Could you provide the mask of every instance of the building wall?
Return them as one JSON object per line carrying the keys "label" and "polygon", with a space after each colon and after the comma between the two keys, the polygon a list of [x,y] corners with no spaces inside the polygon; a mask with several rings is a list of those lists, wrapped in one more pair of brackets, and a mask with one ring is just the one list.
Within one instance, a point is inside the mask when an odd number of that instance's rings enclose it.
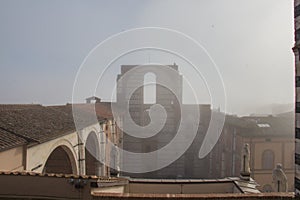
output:
{"label": "building wall", "polygon": [[[169,143],[176,133],[180,122],[180,113],[182,98],[182,76],[179,74],[177,65],[163,66],[159,66],[155,65],[151,66],[135,66],[125,65],[121,67],[121,73],[118,77],[117,98],[117,103],[122,109],[126,103],[129,103],[129,111],[134,123],[140,126],[147,126],[150,122],[149,113],[146,111],[154,104],[148,104],[144,103],[144,77],[149,73],[155,74],[156,80],[156,94],[155,92],[156,103],[163,106],[167,115],[166,122],[162,129],[154,136],[149,139],[142,139],[131,136],[125,132],[123,135],[123,147],[126,151],[141,153],[151,152],[161,148]],[[147,175],[143,174],[123,174],[135,177],[143,177],[148,176],[155,177],[176,178],[176,176],[184,176],[184,159],[180,159],[166,168]],[[127,160],[123,160],[122,165],[126,168],[147,168],[147,167],[141,158],[139,161],[131,162]],[[176,152],[176,148],[174,151],[167,155],[158,154],[156,160],[153,160],[151,164],[155,165],[157,163],[162,162],[168,157],[172,156],[171,153]],[[124,117],[123,128],[126,130],[130,123],[126,121],[130,117]],[[173,85],[166,85],[171,81]],[[132,94],[129,91],[134,90]],[[159,118],[163,116],[155,116]]]}
{"label": "building wall", "polygon": [[[118,146],[120,142],[120,136],[114,120],[113,119],[109,119],[102,122],[101,127],[98,123],[84,128],[78,132],[75,131],[63,134],[59,137],[39,144],[30,144],[10,149],[0,152],[0,160],[5,161],[6,162],[0,162],[0,170],[9,171],[20,171],[24,170],[28,171],[32,171],[40,173],[54,172],[61,173],[69,173],[85,175],[86,173],[86,168],[88,168],[89,175],[110,176],[110,170],[109,165],[112,160],[110,159],[111,155],[111,147],[115,145]],[[118,155],[115,155],[113,159],[117,163],[119,159]],[[87,143],[95,145],[89,149]],[[89,153],[89,150],[91,150],[97,153]],[[63,159],[67,159],[66,163]]]}
{"label": "building wall", "polygon": [[[267,138],[253,137],[251,138],[244,138],[244,143],[250,143],[251,158],[251,162],[250,162],[252,178],[257,181],[257,183],[261,185],[257,188],[263,191],[264,186],[269,185],[273,188],[273,191],[276,191],[273,184],[272,172],[275,167],[277,163],[281,163],[284,171],[286,173],[288,180],[288,187],[289,191],[294,191],[294,159],[293,155],[294,149],[294,139],[286,137],[276,137]],[[264,168],[263,164],[264,160],[263,155],[265,151],[273,152],[274,157],[274,161],[270,164],[270,168]]]}
{"label": "building wall", "polygon": [[[53,151],[58,147],[60,146],[64,146],[68,148],[72,154],[72,155],[69,156],[73,156],[74,160],[77,161],[78,159],[78,152],[75,148],[78,142],[77,139],[77,133],[75,132],[64,136],[44,143],[30,147],[27,150],[27,170],[31,171],[29,170],[36,169],[33,171],[37,172],[42,173],[48,158]],[[78,166],[78,162],[74,162],[72,167],[74,168],[76,174],[77,173],[79,172]]]}
{"label": "building wall", "polygon": [[[300,115],[299,117],[300,109],[300,94],[298,90],[299,90],[300,86],[300,64],[299,60],[300,40],[300,0],[294,0],[294,10],[295,34],[295,45],[293,49],[294,50],[295,58],[295,75],[296,75],[295,79],[296,83],[295,82],[296,90],[296,98],[295,100],[296,104],[295,133],[296,142],[296,146],[298,146],[300,142]],[[300,149],[296,148],[295,157],[296,170],[295,175],[295,193],[299,195],[300,195]]]}
{"label": "building wall", "polygon": [[35,175],[37,176],[10,175],[1,175],[0,182],[1,187],[0,188],[0,198],[3,199],[79,199],[91,199],[91,192],[90,181],[86,179],[86,183],[85,183],[83,188],[75,188],[74,184],[71,184],[70,179],[66,178],[43,176]]}
{"label": "building wall", "polygon": [[109,119],[105,122],[107,123],[102,124],[102,129],[106,139],[103,143],[105,142],[105,147],[104,151],[105,153],[105,160],[106,164],[105,169],[107,175],[110,176],[114,176],[118,175],[120,166],[120,158],[117,150],[115,149],[121,146],[121,131],[118,127],[115,120],[113,119]]}
{"label": "building wall", "polygon": [[237,127],[229,124],[225,124],[223,128],[222,133],[218,141],[213,150],[210,154],[211,160],[209,167],[210,168],[209,173],[209,178],[222,178],[235,176],[239,176],[241,167],[241,161],[240,157],[244,142],[242,137],[238,134],[242,131]]}
{"label": "building wall", "polygon": [[241,193],[237,187],[235,186],[233,182],[222,182],[216,183],[218,182],[210,183],[153,183],[147,182],[149,183],[129,183],[126,190],[127,193],[146,194],[207,194],[211,193],[215,194],[220,193]]}
{"label": "building wall", "polygon": [[24,160],[24,156],[25,156],[24,152],[24,148],[27,148],[25,147],[22,146],[14,148],[4,151],[0,152],[0,161],[1,159],[0,166],[0,170],[5,171],[21,171],[25,169]]}

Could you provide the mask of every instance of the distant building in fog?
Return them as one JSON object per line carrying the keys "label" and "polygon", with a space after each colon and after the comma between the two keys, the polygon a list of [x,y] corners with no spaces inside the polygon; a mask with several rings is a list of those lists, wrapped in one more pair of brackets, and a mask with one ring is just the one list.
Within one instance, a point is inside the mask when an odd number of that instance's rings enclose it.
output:
{"label": "distant building in fog", "polygon": [[[117,90],[117,104],[121,101],[125,99],[129,101],[129,111],[134,122],[140,126],[144,126],[149,124],[150,120],[148,111],[151,106],[156,103],[162,105],[165,109],[167,113],[167,118],[166,123],[161,131],[156,135],[150,138],[144,139],[133,137],[125,132],[123,134],[123,148],[131,152],[135,152],[144,153],[154,151],[161,148],[166,145],[171,141],[178,131],[182,116],[181,109],[187,113],[194,110],[199,110],[202,119],[198,122],[199,128],[195,140],[191,146],[180,158],[170,165],[162,169],[153,172],[136,174],[123,173],[123,175],[128,175],[133,177],[164,178],[201,178],[208,177],[207,171],[208,171],[207,159],[198,159],[198,152],[207,129],[211,114],[210,105],[192,105],[182,104],[182,77],[178,70],[178,66],[174,64],[165,66],[155,65],[147,66],[125,65],[121,66],[121,73],[118,77],[118,80],[127,78],[118,83]],[[154,102],[151,104],[145,102],[144,87],[139,87],[134,91],[132,95],[128,97],[129,90],[137,86],[144,85],[144,80],[150,75],[154,78],[155,89],[154,92]],[[127,160],[123,160],[121,164],[134,167],[142,167],[147,164],[142,161],[131,162]],[[188,137],[190,130],[197,128],[189,124],[183,124],[186,128],[185,136]],[[173,84],[166,87],[156,83],[165,81],[163,79],[170,79]],[[157,154],[157,159],[152,162],[158,162],[165,158]],[[165,72],[162,68],[170,68],[173,72]],[[123,125],[125,129],[128,124],[124,121]],[[129,73],[130,69],[134,71]],[[175,148],[173,153],[177,151]]]}
{"label": "distant building in fog", "polygon": [[[217,143],[211,152],[203,159],[198,158],[199,150],[211,119],[211,113],[216,111],[212,111],[209,105],[192,105],[182,104],[182,96],[178,99],[166,88],[156,84],[155,102],[164,106],[167,110],[168,118],[165,126],[158,134],[148,139],[142,139],[133,137],[123,132],[123,148],[129,151],[144,153],[154,151],[164,146],[173,138],[177,131],[181,116],[180,107],[184,110],[198,109],[200,113],[200,119],[196,137],[192,144],[184,154],[180,158],[170,165],[162,169],[148,173],[135,174],[123,173],[123,175],[142,178],[223,178],[233,176],[239,176],[241,160],[240,154],[244,143],[249,143],[251,152],[251,163],[252,177],[257,178],[257,182],[261,185],[260,189],[267,191],[272,190],[272,171],[276,163],[281,163],[288,176],[289,186],[293,188],[293,157],[290,155],[294,149],[292,136],[293,118],[291,113],[286,116],[272,116],[260,117],[254,116],[241,118],[236,116],[225,115],[225,123],[221,135]],[[117,95],[117,99],[124,99],[129,87],[133,87],[136,85],[143,85],[144,80],[148,73],[154,73],[156,78],[159,79],[159,67],[169,67],[178,72],[171,77],[179,94],[182,94],[182,79],[179,73],[177,65],[159,66],[147,66],[123,65],[118,79],[122,78],[128,71],[138,67],[143,69],[138,73],[129,75],[127,82],[118,85]],[[144,103],[144,94],[143,87],[139,87],[132,95],[129,100],[129,110],[134,122],[141,126],[145,126],[150,122],[149,115],[147,111],[152,104]],[[137,162],[133,163],[127,160],[123,160],[123,164],[136,166],[145,165],[147,163]],[[188,135],[191,127],[187,125],[185,134]],[[268,157],[268,152],[274,157]],[[268,167],[264,166],[264,163],[268,163]],[[164,159],[159,156],[158,159]],[[125,122],[122,126],[126,126]]]}
{"label": "distant building in fog", "polygon": [[251,127],[248,128],[248,131],[242,132],[243,142],[250,144],[251,156],[251,164],[252,176],[260,185],[259,189],[264,192],[268,192],[277,191],[277,188],[274,188],[272,177],[272,172],[278,163],[281,163],[283,169],[287,176],[288,180],[288,191],[294,191],[294,157],[293,152],[295,151],[294,144],[294,137],[293,133],[294,121],[294,112],[289,112],[277,116],[257,117],[245,117],[244,119],[248,121],[253,123]]}
{"label": "distant building in fog", "polygon": [[[0,170],[20,171],[24,170],[45,173],[66,173],[110,176],[118,172],[104,165],[90,154],[95,154],[102,157],[102,161],[109,163],[116,168],[120,161],[117,155],[111,153],[111,145],[120,146],[129,151],[143,153],[154,151],[168,144],[177,132],[181,116],[181,105],[183,112],[189,113],[196,110],[200,112],[200,119],[195,126],[186,122],[183,126],[185,130],[184,134],[187,138],[193,128],[197,128],[197,133],[190,147],[173,163],[159,170],[146,173],[124,173],[120,174],[137,178],[144,178],[197,179],[214,179],[239,176],[241,167],[241,153],[244,143],[250,143],[251,157],[250,161],[251,175],[260,185],[261,191],[270,191],[274,190],[272,183],[272,171],[277,163],[281,163],[288,178],[290,190],[293,186],[293,158],[292,153],[294,148],[292,134],[293,120],[292,113],[275,116],[259,116],[239,117],[225,114],[225,123],[220,138],[210,153],[202,159],[198,159],[199,150],[207,131],[211,118],[211,114],[224,114],[211,109],[209,105],[194,105],[182,104],[182,78],[176,65],[163,66],[175,70],[175,77],[171,77],[174,89],[178,95],[177,97],[165,87],[156,86],[154,103],[160,104],[165,107],[168,116],[166,123],[161,131],[153,137],[144,139],[133,137],[118,128],[127,125],[122,116],[113,116],[111,105],[119,105],[113,102],[101,102],[100,98],[95,97],[87,98],[87,104],[77,104],[76,107],[82,110],[85,115],[81,116],[86,121],[95,109],[98,119],[92,123],[88,123],[80,129],[76,130],[72,113],[72,105],[55,106],[27,105],[0,105],[0,132],[3,136],[0,140],[0,158],[5,161],[13,155],[14,157],[7,162],[0,163]],[[144,102],[144,94],[143,87],[138,87],[131,96],[129,103],[129,112],[134,122],[141,126],[147,125],[150,121],[148,110],[152,104]],[[156,72],[158,66],[150,66],[143,69],[143,73],[133,77],[129,76],[128,82],[117,86],[117,100],[126,98],[127,83],[131,88],[136,84],[143,85],[146,74]],[[134,162],[122,160],[120,164],[139,167],[146,164],[140,161]],[[128,71],[137,66],[126,65],[121,68],[119,79]],[[157,154],[157,160],[150,161],[155,163],[165,158]],[[93,152],[86,151],[85,146],[93,146]],[[159,74],[155,74],[156,80],[160,78]],[[174,149],[175,154],[177,149],[176,145]],[[80,133],[82,138],[78,137]]]}

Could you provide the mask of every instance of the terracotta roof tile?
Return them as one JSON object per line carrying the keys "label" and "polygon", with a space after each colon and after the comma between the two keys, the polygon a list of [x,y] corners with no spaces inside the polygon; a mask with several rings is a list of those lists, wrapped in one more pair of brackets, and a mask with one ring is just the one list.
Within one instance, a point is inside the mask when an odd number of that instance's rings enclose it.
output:
{"label": "terracotta roof tile", "polygon": [[39,142],[43,142],[56,137],[67,132],[74,130],[74,124],[73,119],[71,113],[57,111],[48,107],[32,105],[22,106],[23,107],[18,106],[14,107],[15,106],[0,105],[0,127],[12,133],[15,133],[16,136],[22,136],[31,140]]}
{"label": "terracotta roof tile", "polygon": [[14,147],[23,145],[27,143],[27,142],[24,138],[20,137],[17,136],[11,133],[4,130],[0,129],[0,151],[1,151]]}
{"label": "terracotta roof tile", "polygon": [[67,178],[74,178],[79,179],[77,178],[86,179],[91,179],[96,180],[100,182],[106,183],[110,182],[127,181],[127,179],[114,177],[104,177],[85,175],[66,174],[61,174],[47,173],[43,174],[43,173],[30,172],[24,171],[13,171],[15,172],[9,171],[0,171],[0,176],[2,175],[21,176],[33,176],[48,177]]}
{"label": "terracotta roof tile", "polygon": [[110,109],[110,103],[102,103],[96,105],[97,117],[95,120],[91,112],[93,105],[91,104],[79,104],[81,107],[75,107],[80,109],[80,116],[73,116],[72,108],[71,104],[60,106],[45,106],[33,104],[23,105],[0,105],[0,151],[5,149],[10,148],[28,143],[34,144],[37,143],[42,143],[69,133],[76,131],[74,120],[79,123],[76,123],[77,128],[81,128],[98,122],[98,121],[112,116]]}

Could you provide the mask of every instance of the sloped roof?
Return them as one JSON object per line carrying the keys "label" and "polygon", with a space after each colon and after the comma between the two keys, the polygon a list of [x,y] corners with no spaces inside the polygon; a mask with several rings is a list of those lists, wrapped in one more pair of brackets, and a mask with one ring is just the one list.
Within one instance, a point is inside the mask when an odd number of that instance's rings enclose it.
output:
{"label": "sloped roof", "polygon": [[27,142],[25,138],[18,136],[9,132],[5,130],[0,128],[0,151],[1,151],[12,148],[13,147],[20,146],[26,144]]}
{"label": "sloped roof", "polygon": [[71,108],[73,105],[73,108],[77,108],[81,110],[89,113],[93,113],[95,112],[98,117],[99,120],[104,119],[112,118],[113,116],[112,110],[111,106],[115,103],[109,102],[96,102],[98,103],[90,104],[66,104],[69,105]]}
{"label": "sloped roof", "polygon": [[69,132],[74,130],[74,124],[73,122],[72,113],[60,111],[55,110],[50,107],[46,107],[39,105],[29,105],[20,107],[18,106],[14,107],[13,105],[0,105],[0,127],[11,133],[14,133],[17,138],[21,136],[29,142],[34,142],[41,143],[57,137],[61,135]]}
{"label": "sloped roof", "polygon": [[47,177],[66,178],[83,179],[87,179],[94,180],[98,181],[102,183],[111,183],[124,181],[123,182],[129,181],[126,178],[116,177],[97,176],[93,175],[83,175],[67,174],[49,173],[42,173],[22,171],[0,171],[0,177],[1,175],[20,176],[28,176]]}
{"label": "sloped roof", "polygon": [[244,117],[241,119],[247,121],[247,123],[252,125],[246,128],[249,128],[242,134],[245,136],[267,137],[270,136],[274,137],[281,136],[290,137],[294,137],[294,114],[295,113],[291,112],[290,113],[286,113],[281,115],[275,116],[266,116],[262,117],[258,116]]}
{"label": "sloped roof", "polygon": [[96,110],[96,119],[90,112],[92,104],[83,104],[80,108],[80,115],[73,116],[72,105],[70,104],[59,106],[45,106],[32,104],[22,105],[0,105],[0,151],[28,143],[33,144],[42,143],[69,133],[76,131],[74,119],[77,121],[76,126],[83,127],[96,123],[98,121],[112,116],[107,104],[101,102],[101,105],[97,105]]}

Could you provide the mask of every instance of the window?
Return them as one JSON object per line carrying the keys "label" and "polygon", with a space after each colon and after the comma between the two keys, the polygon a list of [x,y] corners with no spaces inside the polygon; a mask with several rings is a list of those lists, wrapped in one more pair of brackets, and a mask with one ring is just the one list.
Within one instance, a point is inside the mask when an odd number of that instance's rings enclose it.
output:
{"label": "window", "polygon": [[300,102],[296,102],[296,113],[300,113]]}
{"label": "window", "polygon": [[295,39],[296,41],[300,40],[300,29],[297,29],[295,32]]}
{"label": "window", "polygon": [[296,87],[300,87],[300,76],[296,76]]}
{"label": "window", "polygon": [[296,17],[300,16],[300,5],[299,5],[295,7],[294,12],[294,18],[298,18]]}
{"label": "window", "polygon": [[271,150],[265,150],[262,155],[262,168],[265,169],[273,169],[274,167],[274,152]]}
{"label": "window", "polygon": [[299,139],[300,139],[300,128],[295,128],[296,134],[296,138]]}
{"label": "window", "polygon": [[144,104],[155,104],[156,102],[156,75],[154,73],[150,72],[144,75]]}

